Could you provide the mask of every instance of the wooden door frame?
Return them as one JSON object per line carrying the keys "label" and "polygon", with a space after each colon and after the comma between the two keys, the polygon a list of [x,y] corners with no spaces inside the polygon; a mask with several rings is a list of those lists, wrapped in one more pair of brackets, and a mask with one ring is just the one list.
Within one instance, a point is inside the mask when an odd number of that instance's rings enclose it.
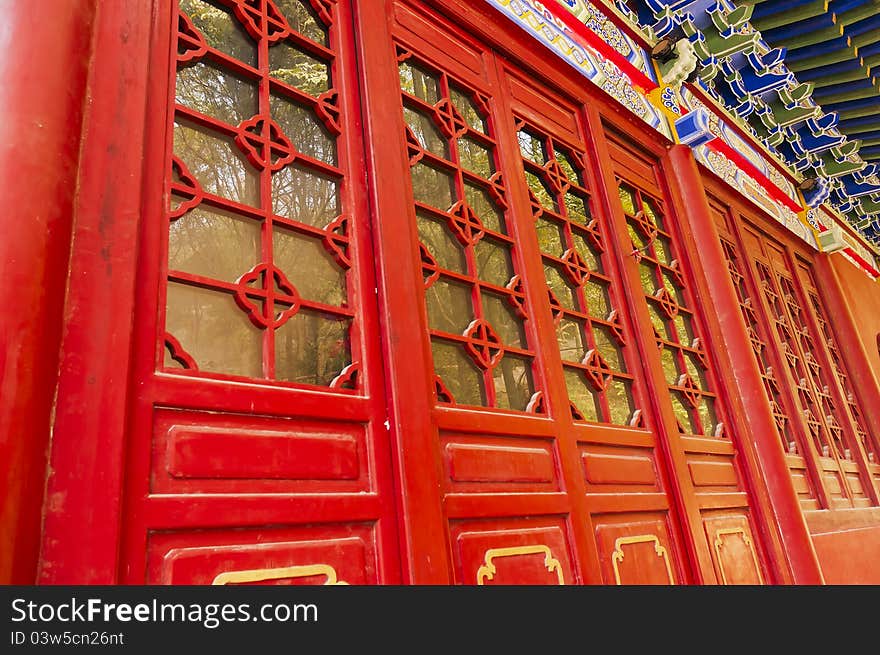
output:
{"label": "wooden door frame", "polygon": [[[159,28],[153,0],[132,0],[126,4],[102,4],[95,19],[95,50],[87,90],[89,100],[80,163],[68,291],[47,485],[39,583],[114,584],[118,579],[122,492],[137,263],[130,253],[137,252],[143,192],[151,34]],[[395,309],[409,305],[422,277],[408,250],[411,240],[395,238],[393,225],[375,225],[384,357],[407,360],[407,366],[389,367],[385,384],[390,396],[389,419],[395,452],[404,582],[445,584],[449,581],[450,555],[437,494],[440,472],[435,469],[422,470],[417,478],[407,473],[414,463],[430,458],[433,424],[428,350],[421,322],[402,321]],[[546,85],[593,106],[593,126],[598,114],[666,147],[662,137],[623,110],[521,30],[499,19],[500,14],[486,5],[456,1],[425,0],[429,6],[457,20],[465,28],[532,73]],[[365,108],[388,106],[380,97],[399,90],[390,55],[384,0],[361,0],[354,11]],[[396,161],[395,177],[376,177],[369,191],[374,216],[406,216],[407,206],[394,188],[407,174],[399,154],[406,145],[400,133],[379,136],[364,120],[369,167],[375,171],[378,160]],[[764,446],[741,439],[738,445],[744,453],[751,484],[758,490],[756,510],[771,532],[773,567],[782,581],[788,577],[779,552],[780,515],[777,503],[791,503],[784,488],[766,489],[760,469],[773,459]],[[714,270],[709,284],[695,265],[696,295],[727,315],[740,311]],[[715,352],[730,339],[743,353],[743,330],[728,335],[713,312],[706,312]],[[740,406],[733,393],[725,392],[728,407],[743,435],[751,408]],[[721,359],[722,392],[731,382],[737,367],[724,354]],[[795,581],[813,580],[809,555],[793,568]],[[89,527],[89,542],[75,547],[70,537]],[[681,162],[664,164],[674,175]],[[691,244],[686,257],[699,262]],[[413,239],[415,228],[398,225]],[[517,61],[521,52],[529,52],[529,62]],[[818,278],[829,285],[827,272]],[[695,223],[707,223],[698,214]],[[610,163],[602,156],[604,171]]]}

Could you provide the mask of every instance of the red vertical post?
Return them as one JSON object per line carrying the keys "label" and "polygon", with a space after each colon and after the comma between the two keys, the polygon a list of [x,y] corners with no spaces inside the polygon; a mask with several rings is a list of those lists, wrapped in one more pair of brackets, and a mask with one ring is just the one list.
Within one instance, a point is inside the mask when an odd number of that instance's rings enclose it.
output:
{"label": "red vertical post", "polygon": [[[114,584],[117,579],[121,484],[133,312],[138,228],[142,217],[141,189],[143,174],[146,118],[146,93],[151,32],[155,27],[155,0],[127,0],[123,2],[100,2],[95,13],[93,47],[95,55],[90,61],[79,166],[73,209],[75,219],[69,258],[62,263],[70,278],[65,304],[46,487],[37,581],[49,584]],[[51,156],[43,160],[41,174],[51,167]],[[40,12],[45,22],[55,17]],[[25,3],[31,9],[43,3]]]}
{"label": "red vertical post", "polygon": [[669,168],[676,182],[675,186],[683,201],[681,215],[687,222],[691,235],[698,246],[691,249],[703,272],[709,293],[708,299],[720,325],[727,361],[735,379],[743,410],[742,415],[749,432],[760,469],[757,473],[762,477],[768,491],[773,514],[784,545],[794,584],[821,584],[823,580],[819,566],[783,453],[774,431],[772,413],[754,357],[746,329],[741,317],[739,306],[726,266],[718,232],[711,215],[702,180],[689,148],[678,144],[670,149],[668,155]]}
{"label": "red vertical post", "polygon": [[0,477],[4,487],[0,509],[0,584],[33,584],[36,576],[50,419],[56,382],[76,189],[85,88],[89,67],[95,0],[52,0],[40,3],[6,3],[0,37],[0,105],[4,108],[0,127],[0,308]]}
{"label": "red vertical post", "polygon": [[[880,390],[872,370],[864,344],[858,334],[852,308],[842,293],[843,283],[830,259],[831,255],[818,255],[813,261],[816,280],[828,311],[828,316],[832,323],[832,329],[837,333],[839,342],[847,346],[839,349],[861,408],[880,408]],[[875,411],[863,411],[862,414],[870,431],[880,447],[880,415]]]}

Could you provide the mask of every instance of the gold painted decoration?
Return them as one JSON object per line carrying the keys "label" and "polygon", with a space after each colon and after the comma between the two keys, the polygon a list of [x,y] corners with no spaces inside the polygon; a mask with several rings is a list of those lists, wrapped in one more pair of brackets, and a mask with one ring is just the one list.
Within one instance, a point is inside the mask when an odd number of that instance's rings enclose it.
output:
{"label": "gold painted decoration", "polygon": [[484,556],[484,564],[477,570],[477,585],[484,585],[486,580],[493,580],[497,571],[493,560],[520,555],[544,554],[544,565],[549,573],[556,573],[559,585],[566,585],[560,561],[554,558],[549,547],[545,545],[533,545],[531,546],[521,546],[504,548],[488,549]]}
{"label": "gold painted decoration", "polygon": [[326,576],[327,580],[323,585],[348,585],[349,583],[337,580],[337,572],[332,566],[325,564],[307,565],[277,568],[257,569],[225,572],[218,575],[212,580],[212,585],[240,584],[273,580],[305,578],[318,575]]}
{"label": "gold painted decoration", "polygon": [[647,535],[643,535],[624,537],[619,537],[615,542],[615,546],[612,555],[612,562],[616,584],[621,585],[619,565],[624,559],[623,546],[644,543],[653,543],[655,552],[657,556],[662,558],[664,562],[668,578],[669,584],[675,584],[674,578],[671,565],[666,548],[661,543],[659,539],[656,535],[651,534]]}
{"label": "gold painted decoration", "polygon": [[713,544],[718,564],[721,574],[723,584],[729,584],[725,570],[722,562],[721,553],[721,548],[724,544],[723,536],[741,535],[743,541],[748,547],[751,554],[755,570],[758,576],[759,584],[765,584],[761,573],[761,569],[754,546],[750,536],[743,527],[736,527],[734,528],[719,528],[715,533],[715,538]]}

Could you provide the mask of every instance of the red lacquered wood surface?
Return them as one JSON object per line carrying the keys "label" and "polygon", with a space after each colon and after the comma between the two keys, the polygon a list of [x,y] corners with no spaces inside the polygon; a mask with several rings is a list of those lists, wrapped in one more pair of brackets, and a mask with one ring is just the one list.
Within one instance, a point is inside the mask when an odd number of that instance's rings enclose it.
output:
{"label": "red lacquered wood surface", "polygon": [[5,26],[0,41],[4,55],[0,64],[0,102],[5,110],[0,132],[0,199],[5,210],[0,245],[0,298],[6,309],[0,318],[0,477],[4,481],[0,504],[0,584],[33,584],[36,575],[52,403],[57,382],[58,352],[63,330],[63,310],[74,213],[84,101],[89,64],[95,1],[59,1],[44,3],[45,14],[19,2],[5,7]]}
{"label": "red lacquered wood surface", "polygon": [[[741,252],[748,229],[758,234],[769,220],[744,206],[723,220],[715,218],[690,152],[665,141],[483,3],[402,0],[310,1],[300,6],[331,35],[323,45],[297,32],[283,16],[290,3],[216,1],[254,42],[255,59],[249,63],[215,48],[174,0],[103,10],[95,28],[102,57],[92,66],[90,131],[84,144],[76,230],[40,578],[44,582],[359,584],[783,583],[821,581],[799,504],[860,506],[877,502],[867,448],[858,448],[858,418],[841,427],[853,459],[804,457],[800,470],[785,456],[748,333],[714,221],[730,223],[720,235]],[[832,401],[851,413],[850,387],[866,374],[830,337],[851,338],[851,328],[827,270],[810,271],[804,249],[781,244],[773,260],[793,286]],[[260,332],[258,372],[226,374],[167,326],[170,287],[220,293]],[[169,230],[201,207],[223,210],[260,229],[258,262],[232,281],[169,264]],[[350,358],[332,381],[304,384],[281,379],[275,330],[309,310],[350,324]],[[175,146],[174,118],[229,140],[258,180],[253,205],[216,194]],[[175,97],[175,72],[207,62],[256,88],[254,112],[229,123]],[[275,213],[273,175],[295,165],[339,182],[339,210],[325,226]],[[278,264],[273,238],[276,229],[320,242],[345,280],[342,303],[310,298],[308,281]],[[330,65],[329,90],[315,96],[269,73],[271,49],[284,40]],[[300,105],[332,136],[338,154],[332,162],[296,149],[297,134],[285,134],[271,105],[277,95]],[[438,206],[410,181],[428,166],[450,180],[448,205]],[[446,231],[462,260],[454,267],[424,233],[425,220]],[[402,87],[399,69],[420,70],[437,83],[436,98]],[[474,396],[434,350],[439,344],[469,364]],[[776,366],[783,364],[765,299],[756,315]],[[439,288],[465,289],[460,309],[438,322]],[[577,324],[586,352],[573,357],[558,341],[562,323]],[[527,131],[545,150],[571,159],[529,162],[520,137]],[[595,397],[594,417],[574,403],[572,375]],[[596,330],[609,332],[623,355],[612,365],[598,345]],[[501,218],[487,218],[467,190],[483,190]],[[752,297],[761,287],[753,261],[739,258]],[[564,201],[568,192],[584,198],[589,220],[580,221]],[[502,254],[503,266],[490,271],[479,253],[489,244]],[[552,251],[536,227],[557,225],[561,248]],[[631,185],[636,208],[622,206],[619,184]],[[414,128],[413,113],[427,117],[437,136]],[[528,175],[543,179],[550,201],[538,198]],[[598,264],[577,247],[576,236],[595,247]],[[668,334],[659,334],[653,310],[665,311]],[[566,306],[552,290],[560,281],[572,294]],[[587,281],[604,289],[606,302],[587,295]],[[812,481],[812,495],[800,493],[796,474]],[[876,389],[858,390],[859,403],[874,401]],[[631,400],[609,394],[612,383],[620,383]],[[474,166],[475,153],[485,153],[486,170]],[[784,388],[789,417],[797,399]],[[793,372],[783,370],[779,380],[794,386]],[[504,366],[519,361],[519,380]],[[682,315],[691,326],[673,335]]]}

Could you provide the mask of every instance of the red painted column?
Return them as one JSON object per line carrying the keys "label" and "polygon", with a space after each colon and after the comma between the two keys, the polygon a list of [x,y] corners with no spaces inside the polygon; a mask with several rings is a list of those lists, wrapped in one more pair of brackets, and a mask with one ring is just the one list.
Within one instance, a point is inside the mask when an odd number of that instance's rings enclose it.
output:
{"label": "red painted column", "polygon": [[732,283],[727,270],[718,232],[711,215],[702,180],[691,150],[682,144],[670,148],[668,160],[684,210],[681,215],[686,219],[695,243],[692,248],[707,283],[711,308],[718,318],[729,367],[735,378],[744,417],[758,461],[759,472],[768,491],[772,508],[795,584],[822,584],[822,575],[782,450],[775,435],[771,410],[754,356]]}
{"label": "red painted column", "polygon": [[5,4],[0,34],[0,106],[4,109],[0,127],[0,327],[0,479],[4,488],[0,500],[0,584],[33,584],[36,576],[50,421],[56,382],[76,189],[84,97],[90,59],[95,0],[47,0],[39,3],[15,2]]}

